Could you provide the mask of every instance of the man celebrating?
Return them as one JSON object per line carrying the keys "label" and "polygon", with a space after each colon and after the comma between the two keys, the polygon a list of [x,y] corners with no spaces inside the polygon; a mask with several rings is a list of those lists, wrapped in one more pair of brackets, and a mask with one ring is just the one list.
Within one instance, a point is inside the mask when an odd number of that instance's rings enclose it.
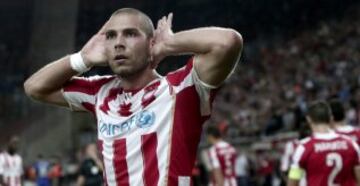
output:
{"label": "man celebrating", "polygon": [[[149,186],[158,185],[190,185],[190,178],[204,121],[209,118],[211,111],[211,105],[216,88],[228,77],[238,61],[242,48],[242,37],[235,30],[215,27],[194,29],[176,33],[171,31],[172,14],[159,20],[155,31],[149,16],[135,9],[125,8],[115,12],[103,27],[78,53],[64,57],[45,66],[29,78],[24,85],[26,93],[33,98],[45,102],[62,106],[69,107],[73,110],[88,111],[96,115],[97,120],[100,151],[103,156],[105,175],[104,181],[108,185],[145,185]],[[184,67],[168,74],[164,77],[159,76],[154,69],[167,56],[176,55],[189,54],[194,55]],[[109,65],[113,72],[114,76],[75,77],[93,66]]]}
{"label": "man celebrating", "polygon": [[299,181],[303,175],[304,171],[306,172],[306,181],[308,186],[355,186],[358,181],[359,184],[360,173],[359,169],[360,161],[360,153],[359,148],[355,142],[349,138],[341,136],[331,130],[330,125],[332,119],[330,107],[324,102],[317,102],[309,106],[306,118],[310,126],[313,133],[311,137],[303,139],[297,147],[293,156],[293,163],[290,170],[288,186],[295,186],[299,185]]}

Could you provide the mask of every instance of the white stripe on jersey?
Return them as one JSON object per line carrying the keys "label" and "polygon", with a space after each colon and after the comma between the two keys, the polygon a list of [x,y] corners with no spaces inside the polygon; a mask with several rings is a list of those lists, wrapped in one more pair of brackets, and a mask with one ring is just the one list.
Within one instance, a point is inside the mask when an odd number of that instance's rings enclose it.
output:
{"label": "white stripe on jersey", "polygon": [[143,181],[144,179],[144,162],[142,154],[138,152],[140,152],[145,153],[141,151],[142,140],[141,142],[141,134],[134,136],[131,139],[127,138],[126,143],[126,159],[128,171],[129,177],[129,184],[132,185],[144,185]]}
{"label": "white stripe on jersey", "polygon": [[216,149],[214,145],[211,149],[210,147],[210,153],[209,153],[210,155],[209,160],[210,158],[211,169],[219,168],[220,166],[220,164],[218,158],[216,154]]}
{"label": "white stripe on jersey", "polygon": [[[94,96],[87,94],[79,92],[67,92],[65,95],[63,92],[63,96],[64,96],[66,100],[71,100],[67,102],[69,103],[69,108],[74,111],[86,111],[86,109],[80,104],[76,104],[79,103],[81,99],[81,102],[89,102],[87,103],[95,104]],[[78,98],[80,99],[77,99]]]}
{"label": "white stripe on jersey", "polygon": [[303,144],[299,144],[296,149],[293,156],[293,159],[291,167],[295,168],[299,168],[300,167],[299,162],[301,158],[301,157],[305,151],[305,148]]}
{"label": "white stripe on jersey", "polygon": [[102,156],[103,154],[104,167],[106,171],[106,177],[108,185],[116,185],[115,171],[114,168],[113,163],[114,149],[112,148],[113,144],[113,142],[104,140],[102,143],[103,147],[103,151]]}

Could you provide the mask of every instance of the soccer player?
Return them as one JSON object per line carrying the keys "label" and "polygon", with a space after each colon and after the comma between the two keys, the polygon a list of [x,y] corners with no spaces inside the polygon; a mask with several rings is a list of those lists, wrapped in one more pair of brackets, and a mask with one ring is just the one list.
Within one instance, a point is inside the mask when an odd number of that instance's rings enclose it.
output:
{"label": "soccer player", "polygon": [[330,108],[326,102],[315,102],[309,106],[306,118],[313,133],[311,137],[303,139],[297,147],[293,156],[293,162],[289,174],[288,186],[295,186],[299,185],[299,181],[305,170],[306,174],[306,181],[308,186],[355,186],[360,177],[359,164],[360,166],[360,155],[359,148],[355,142],[348,138],[337,134],[331,130],[330,125],[332,117]]}
{"label": "soccer player", "polygon": [[19,138],[16,136],[12,136],[9,141],[6,150],[0,154],[0,185],[11,186],[21,186],[22,184],[23,165],[21,156],[17,153]]}
{"label": "soccer player", "polygon": [[209,150],[210,170],[212,178],[210,181],[210,186],[237,186],[236,180],[235,167],[235,163],[237,156],[236,149],[231,145],[223,140],[220,133],[218,129],[214,127],[208,127],[207,132],[207,138],[208,142],[212,145]]}
{"label": "soccer player", "polygon": [[[286,142],[283,154],[281,158],[280,167],[282,179],[282,182],[286,182],[287,180],[287,176],[290,169],[290,168],[292,157],[295,151],[296,147],[300,144],[300,140],[308,136],[309,136],[310,131],[309,131],[308,127],[301,127],[299,133],[299,135],[297,139],[293,139],[287,142]],[[302,177],[300,182],[300,186],[306,186],[306,182],[305,177]]]}
{"label": "soccer player", "polygon": [[[44,102],[70,108],[75,111],[87,111],[92,113],[96,116],[99,149],[103,156],[105,175],[105,185],[145,185],[149,186],[158,185],[190,185],[191,173],[194,164],[203,124],[211,115],[211,105],[217,89],[233,70],[239,58],[242,48],[242,36],[233,29],[215,27],[199,28],[173,33],[171,28],[173,15],[171,14],[160,19],[155,30],[149,17],[138,10],[130,8],[124,8],[114,12],[102,29],[92,38],[85,45],[79,52],[62,58],[47,65],[34,74],[25,82],[24,87],[27,94],[33,98]],[[165,76],[160,76],[155,70],[158,64],[167,56],[181,55],[184,54],[193,54],[184,67],[169,73]],[[111,76],[75,77],[93,67],[102,65],[108,65],[115,74]]]}
{"label": "soccer player", "polygon": [[360,144],[360,129],[346,124],[345,119],[345,110],[342,103],[338,100],[337,99],[333,99],[329,101],[329,103],[332,113],[333,119],[332,126],[336,133],[348,136],[349,137],[355,141],[359,146]]}
{"label": "soccer player", "polygon": [[102,176],[103,172],[103,166],[98,154],[97,148],[95,143],[89,143],[85,148],[84,156],[85,156],[81,163],[79,167],[79,175],[77,179],[76,186],[96,186],[103,185],[103,180]]}

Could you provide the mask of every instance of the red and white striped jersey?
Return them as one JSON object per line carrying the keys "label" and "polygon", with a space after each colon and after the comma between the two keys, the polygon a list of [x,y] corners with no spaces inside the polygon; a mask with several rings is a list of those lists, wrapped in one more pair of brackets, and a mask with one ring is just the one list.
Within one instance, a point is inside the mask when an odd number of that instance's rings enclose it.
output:
{"label": "red and white striped jersey", "polygon": [[209,118],[211,111],[211,105],[215,92],[215,88],[200,81],[193,67],[193,59],[190,59],[186,66],[153,81],[140,90],[122,90],[120,80],[115,76],[108,76],[102,77],[98,76],[87,78],[73,78],[68,84],[63,87],[63,95],[73,110],[83,110],[92,112],[96,116],[100,151],[103,156],[105,171],[105,179],[106,185],[123,185],[136,186],[140,185],[153,186],[159,185],[184,186],[190,185],[191,172],[194,165],[197,149],[201,134],[203,123]]}
{"label": "red and white striped jersey", "polygon": [[290,141],[288,141],[285,145],[284,152],[282,156],[281,161],[280,170],[284,172],[285,172],[289,171],[291,163],[291,158],[293,155],[298,144],[299,144],[299,140],[298,139],[294,139]]}
{"label": "red and white striped jersey", "polygon": [[340,126],[336,127],[335,131],[336,133],[344,135],[349,137],[353,140],[359,145],[360,145],[360,129],[349,125],[343,125],[345,126]]}
{"label": "red and white striped jersey", "polygon": [[7,152],[2,152],[0,155],[0,174],[3,176],[4,182],[10,186],[21,186],[21,177],[23,173],[23,169],[22,158],[17,154],[11,155]]}
{"label": "red and white striped jersey", "polygon": [[[295,152],[295,150],[300,143],[300,140],[298,139],[294,139],[292,140],[287,142],[285,146],[284,152],[281,159],[280,166],[280,170],[284,172],[288,172],[292,163],[292,158]],[[306,173],[301,179],[299,185],[300,186],[306,186]]]}
{"label": "red and white striped jersey", "polygon": [[316,134],[301,141],[301,142],[296,149],[293,158],[293,163],[291,168],[302,168],[306,173],[307,186],[327,186],[331,185],[352,186],[356,186],[356,181],[354,171],[354,167],[360,164],[360,155],[359,148],[354,141],[346,137],[337,134],[333,132],[325,134]]}
{"label": "red and white striped jersey", "polygon": [[[235,186],[237,185],[236,180],[235,167],[235,163],[237,156],[236,149],[225,141],[220,141],[215,144],[209,149],[209,159],[211,167],[211,169],[215,169],[219,168],[221,171],[224,178],[224,186]],[[211,185],[216,185],[214,181],[214,179],[213,178],[210,184]]]}

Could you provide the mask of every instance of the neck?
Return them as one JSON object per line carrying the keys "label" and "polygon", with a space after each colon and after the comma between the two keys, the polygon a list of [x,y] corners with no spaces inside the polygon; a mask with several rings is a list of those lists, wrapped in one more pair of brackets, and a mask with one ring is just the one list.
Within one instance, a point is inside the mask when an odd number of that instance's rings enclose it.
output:
{"label": "neck", "polygon": [[315,133],[327,133],[331,132],[330,126],[327,124],[315,124],[311,125],[312,132]]}
{"label": "neck", "polygon": [[212,144],[215,144],[221,140],[222,139],[216,138],[215,137],[212,141]]}
{"label": "neck", "polygon": [[343,121],[337,121],[339,122],[334,122],[333,125],[334,128],[337,128],[345,125],[345,122]]}
{"label": "neck", "polygon": [[152,71],[145,71],[141,74],[137,74],[133,76],[124,78],[124,77],[117,76],[121,79],[121,85],[124,90],[135,90],[140,89],[144,87],[149,83],[154,80],[160,77],[159,73],[158,75],[154,70]]}

